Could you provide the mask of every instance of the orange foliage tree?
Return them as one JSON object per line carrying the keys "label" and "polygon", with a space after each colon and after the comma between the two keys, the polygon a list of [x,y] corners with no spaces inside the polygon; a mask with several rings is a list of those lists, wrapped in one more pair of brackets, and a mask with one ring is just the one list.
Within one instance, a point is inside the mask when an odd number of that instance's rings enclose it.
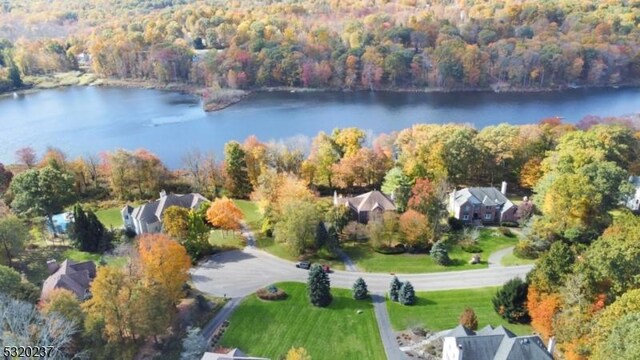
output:
{"label": "orange foliage tree", "polygon": [[140,262],[140,268],[143,280],[148,283],[156,285],[160,288],[167,298],[171,299],[172,303],[176,304],[182,296],[182,288],[189,276],[188,272],[191,265],[191,260],[183,246],[166,235],[162,234],[146,234],[139,237],[138,249]]}
{"label": "orange foliage tree", "polygon": [[401,215],[399,219],[399,224],[401,232],[404,234],[407,244],[414,246],[426,242],[429,232],[428,220],[426,216],[412,209],[410,209]]}
{"label": "orange foliage tree", "polygon": [[554,335],[553,321],[555,316],[560,310],[562,303],[561,298],[559,294],[547,294],[540,292],[535,287],[531,287],[528,289],[527,302],[527,306],[531,319],[531,326],[546,339]]}
{"label": "orange foliage tree", "polygon": [[226,198],[219,198],[212,202],[206,214],[207,216],[207,220],[214,226],[226,230],[235,231],[241,229],[241,222],[243,218],[243,212],[237,207],[233,201],[225,197]]}

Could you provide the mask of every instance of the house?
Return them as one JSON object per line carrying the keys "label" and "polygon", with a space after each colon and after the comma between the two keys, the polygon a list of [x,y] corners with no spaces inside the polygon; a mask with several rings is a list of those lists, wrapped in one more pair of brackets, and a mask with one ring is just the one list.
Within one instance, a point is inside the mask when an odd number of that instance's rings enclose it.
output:
{"label": "house", "polygon": [[396,207],[394,201],[380,191],[373,191],[353,197],[348,197],[344,198],[341,196],[339,197],[335,191],[333,202],[335,206],[348,206],[352,213],[353,218],[362,223],[367,223],[370,218],[376,214],[381,214],[386,211],[395,211]]}
{"label": "house", "polygon": [[50,275],[44,282],[42,288],[41,297],[44,298],[48,293],[54,289],[61,288],[66,289],[74,293],[80,300],[85,299],[89,292],[90,285],[96,274],[96,267],[94,261],[89,261],[77,263],[67,259],[59,265],[56,260],[51,260],[47,261],[47,265]]}
{"label": "house", "polygon": [[629,181],[635,189],[634,194],[629,197],[626,202],[626,206],[632,211],[636,212],[640,211],[640,176],[630,176]]}
{"label": "house", "polygon": [[550,341],[549,348],[546,348],[539,336],[535,335],[523,336],[517,336],[507,329],[501,326],[494,328],[488,325],[477,332],[472,331],[461,325],[459,325],[444,336],[443,351],[442,360],[529,360],[533,359],[540,360],[553,360],[553,348],[555,341],[552,337]]}
{"label": "house", "polygon": [[189,209],[196,209],[203,203],[209,201],[204,197],[198,193],[183,194],[171,194],[167,195],[166,192],[162,191],[158,200],[147,203],[135,208],[127,204],[121,211],[123,221],[125,228],[134,231],[138,235],[146,233],[156,233],[162,231],[162,215],[165,210],[171,206],[177,206]]}
{"label": "house", "polygon": [[207,352],[202,356],[201,360],[270,360],[266,358],[252,357],[248,356],[238,349],[234,348],[226,353],[217,353]]}
{"label": "house", "polygon": [[456,218],[466,223],[484,224],[488,224],[504,222],[514,222],[518,220],[517,211],[517,206],[510,201],[506,196],[507,183],[503,181],[501,192],[492,187],[472,187],[454,191],[450,194],[449,205],[449,212]]}

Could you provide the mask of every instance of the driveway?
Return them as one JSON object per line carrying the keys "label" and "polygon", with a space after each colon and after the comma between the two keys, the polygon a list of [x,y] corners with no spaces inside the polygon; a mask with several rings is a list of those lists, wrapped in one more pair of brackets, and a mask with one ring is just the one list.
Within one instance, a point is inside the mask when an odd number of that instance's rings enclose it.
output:
{"label": "driveway", "polygon": [[[199,290],[216,296],[239,297],[244,297],[267,285],[278,282],[289,281],[307,282],[307,271],[295,267],[294,263],[274,256],[254,247],[247,247],[243,250],[226,252],[215,255],[192,270],[192,281]],[[498,265],[486,269],[420,274],[396,274],[403,281],[410,281],[417,291],[427,291],[472,288],[501,285],[515,277],[524,278],[531,269],[533,265],[528,265],[504,267]],[[381,273],[349,272],[335,270],[330,276],[331,286],[350,289],[357,278],[362,277],[366,281],[369,291],[373,293],[385,293],[393,276],[389,274]]]}

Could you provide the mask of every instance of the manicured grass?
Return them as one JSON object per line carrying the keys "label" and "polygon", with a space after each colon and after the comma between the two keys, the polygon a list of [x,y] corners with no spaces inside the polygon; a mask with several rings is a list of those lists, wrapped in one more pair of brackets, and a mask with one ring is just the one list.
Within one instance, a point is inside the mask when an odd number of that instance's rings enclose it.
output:
{"label": "manicured grass", "polygon": [[490,254],[500,249],[515,245],[517,242],[517,237],[507,237],[500,234],[495,229],[485,228],[480,231],[480,237],[477,244],[482,248],[481,256],[482,260],[480,264],[472,265],[468,263],[471,258],[472,254],[464,251],[458,246],[452,246],[449,251],[449,255],[453,263],[449,266],[443,266],[436,264],[428,254],[404,254],[388,255],[377,253],[366,243],[349,243],[343,244],[344,250],[356,263],[359,268],[365,271],[374,272],[412,273],[439,272],[457,270],[464,270],[485,268],[488,267],[487,260]]}
{"label": "manicured grass", "polygon": [[516,255],[512,253],[507,255],[502,258],[501,263],[504,266],[509,266],[524,265],[531,264],[535,263],[536,259],[523,259],[516,256]]}
{"label": "manicured grass", "polygon": [[261,229],[263,216],[260,210],[257,202],[246,200],[235,199],[234,202],[240,209],[243,212],[245,219],[244,219],[249,227],[255,231],[259,231]]}
{"label": "manicured grass", "polygon": [[101,258],[105,261],[107,265],[111,265],[119,267],[124,266],[127,261],[126,257],[106,255],[96,254],[85,252],[75,249],[66,249],[62,254],[62,260],[67,259],[77,262],[93,261],[98,265],[101,259]]}
{"label": "manicured grass", "polygon": [[114,207],[112,208],[96,210],[95,213],[99,221],[107,228],[115,228],[113,229],[121,228],[123,225],[122,216],[120,212],[122,208]]}
{"label": "manicured grass", "polygon": [[217,247],[220,251],[241,249],[245,247],[245,240],[242,235],[237,232],[231,232],[220,230],[210,230],[209,242],[213,245]]}
{"label": "manicured grass", "polygon": [[420,326],[433,331],[439,331],[449,329],[457,326],[459,317],[466,307],[472,307],[478,318],[479,329],[487,325],[497,326],[502,325],[519,335],[529,334],[533,331],[529,325],[511,324],[504,320],[495,312],[491,300],[498,288],[493,286],[484,288],[427,292],[417,292],[417,304],[410,306],[406,306],[387,300],[387,305],[392,325],[395,330],[402,330],[416,326]]}
{"label": "manicured grass", "polygon": [[[352,299],[350,290],[332,289],[333,301],[328,308],[316,308],[309,303],[306,285],[299,283],[281,283],[276,286],[283,288],[289,295],[287,299],[279,301],[263,301],[252,295],[246,298],[230,318],[230,325],[221,341],[221,345],[230,348],[237,347],[250,355],[278,359],[292,347],[305,347],[313,360],[355,359],[382,360],[385,356],[371,301],[357,301]],[[357,314],[357,310],[362,310],[362,314]]]}

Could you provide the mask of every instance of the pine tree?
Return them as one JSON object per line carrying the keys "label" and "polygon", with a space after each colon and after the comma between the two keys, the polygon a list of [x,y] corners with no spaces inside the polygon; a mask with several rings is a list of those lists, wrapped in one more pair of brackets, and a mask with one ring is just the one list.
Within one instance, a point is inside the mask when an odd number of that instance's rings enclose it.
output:
{"label": "pine tree", "polygon": [[528,323],[530,319],[526,305],[528,290],[528,284],[519,278],[515,278],[508,281],[496,294],[492,301],[496,312],[502,317],[512,323]]}
{"label": "pine tree", "polygon": [[367,298],[368,296],[368,291],[366,283],[363,278],[358,278],[355,282],[352,289],[354,299],[358,300],[362,300]]}
{"label": "pine tree", "polygon": [[69,233],[70,237],[75,240],[75,246],[80,250],[90,252],[104,252],[110,248],[111,237],[106,230],[101,222],[97,218],[94,212],[90,210],[86,212],[84,210],[79,204],[74,207],[74,222],[70,228]]}
{"label": "pine tree", "polygon": [[399,292],[402,286],[402,282],[400,282],[398,278],[394,276],[390,285],[389,295],[391,300],[395,302],[399,301]]}
{"label": "pine tree", "polygon": [[324,223],[325,222],[319,221],[316,227],[316,233],[315,237],[316,239],[316,246],[318,249],[324,246],[328,243],[328,239],[329,235],[326,227]]}
{"label": "pine tree", "polygon": [[200,359],[207,350],[209,346],[206,339],[200,334],[200,329],[196,327],[197,328],[187,327],[187,334],[182,343],[183,350],[180,356],[180,359],[183,360]]}
{"label": "pine tree", "polygon": [[249,178],[245,156],[245,152],[239,143],[234,141],[232,141],[225,144],[225,169],[227,177],[227,182],[226,187],[232,197],[237,198],[247,198],[253,189],[251,184]]}
{"label": "pine tree", "polygon": [[330,291],[330,281],[328,276],[319,264],[314,264],[309,271],[308,282],[308,290],[310,301],[314,306],[325,307],[331,303],[332,299]]}
{"label": "pine tree", "polygon": [[411,305],[415,304],[416,299],[415,295],[415,291],[413,287],[410,282],[406,281],[402,286],[399,292],[398,300],[401,304],[406,305]]}
{"label": "pine tree", "polygon": [[451,263],[446,246],[442,241],[437,241],[433,246],[430,252],[431,257],[433,258],[435,262],[441,265],[446,266]]}

